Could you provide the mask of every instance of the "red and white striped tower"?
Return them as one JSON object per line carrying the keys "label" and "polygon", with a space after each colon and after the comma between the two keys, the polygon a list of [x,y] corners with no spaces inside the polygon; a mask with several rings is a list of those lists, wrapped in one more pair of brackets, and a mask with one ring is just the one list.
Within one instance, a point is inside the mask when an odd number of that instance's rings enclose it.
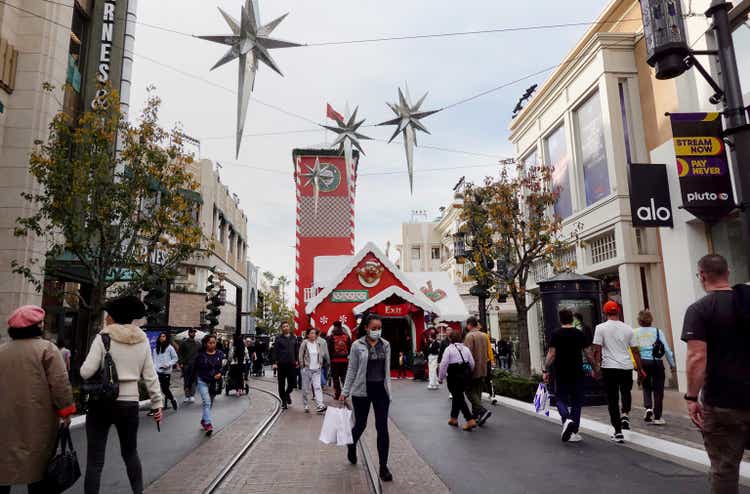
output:
{"label": "red and white striped tower", "polygon": [[[308,329],[311,324],[305,312],[306,300],[316,294],[314,290],[314,261],[316,257],[325,256],[354,255],[356,171],[359,154],[355,151],[353,163],[354,173],[347,174],[345,159],[338,151],[327,149],[295,149],[293,153],[294,173],[296,192],[296,241],[295,264],[295,300],[294,307],[296,332],[300,334]],[[316,158],[320,163],[320,189],[318,193],[317,212],[315,206],[315,193],[314,184],[309,175],[315,166]],[[327,331],[328,326],[316,321],[314,326]],[[352,176],[352,183],[347,183],[347,175]]]}

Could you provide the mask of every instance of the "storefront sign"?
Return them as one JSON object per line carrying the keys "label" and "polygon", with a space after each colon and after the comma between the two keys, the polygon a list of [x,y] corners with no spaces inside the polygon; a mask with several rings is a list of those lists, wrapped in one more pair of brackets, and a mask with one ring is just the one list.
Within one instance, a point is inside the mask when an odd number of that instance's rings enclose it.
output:
{"label": "storefront sign", "polygon": [[368,290],[334,290],[331,294],[331,302],[338,303],[348,303],[355,302],[360,303],[365,301],[369,299]]}
{"label": "storefront sign", "polygon": [[[86,71],[81,84],[85,102],[93,109],[104,109],[108,91],[104,86],[109,82],[114,90],[120,91],[121,102],[125,104],[129,101],[130,71],[132,53],[125,53],[133,48],[136,3],[129,0],[105,0],[94,3],[91,26],[85,57],[93,63],[86,63]],[[128,59],[127,65],[124,59]]]}
{"label": "storefront sign", "polygon": [[633,227],[673,227],[673,221],[666,166],[662,164],[630,164],[630,199],[632,222]]}
{"label": "storefront sign", "polygon": [[735,205],[724,140],[721,113],[687,113],[670,115],[673,133],[677,168],[682,196],[683,206],[691,214],[708,223],[714,223],[735,209]]}

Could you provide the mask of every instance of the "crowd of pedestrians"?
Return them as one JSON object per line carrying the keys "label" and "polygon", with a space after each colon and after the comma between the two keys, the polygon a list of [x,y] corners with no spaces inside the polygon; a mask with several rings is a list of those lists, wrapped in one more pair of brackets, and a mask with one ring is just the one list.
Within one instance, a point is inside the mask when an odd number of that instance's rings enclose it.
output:
{"label": "crowd of pedestrians", "polygon": [[[196,389],[202,400],[201,427],[209,437],[213,430],[212,405],[222,390],[227,369],[243,382],[263,364],[254,340],[237,338],[232,345],[221,343],[213,333],[198,341],[192,328],[176,350],[167,331],[160,333],[153,350],[144,332],[133,322],[145,316],[145,306],[137,297],[125,296],[108,301],[104,327],[94,339],[79,372],[89,394],[85,429],[87,445],[84,491],[89,494],[99,493],[109,430],[113,425],[119,437],[121,454],[133,493],[143,492],[143,476],[138,450],[139,382],[144,382],[154,422],[160,423],[165,403],[177,411],[177,402],[170,388],[174,366],[182,370],[185,403],[193,402]],[[687,343],[687,392],[684,397],[690,418],[701,431],[711,465],[711,492],[737,493],[740,463],[750,438],[750,285],[730,286],[727,260],[715,254],[700,259],[697,276],[707,294],[686,310],[681,338]],[[611,299],[601,307],[605,320],[591,329],[585,326],[583,315],[563,306],[558,313],[559,326],[550,332],[542,379],[551,388],[561,420],[561,441],[582,442],[580,427],[587,373],[603,383],[614,443],[623,443],[631,426],[633,375],[643,391],[644,423],[664,427],[665,360],[673,374],[677,364],[665,333],[653,325],[654,317],[649,309],[639,311],[635,329],[621,321],[622,307]],[[350,404],[353,412],[352,443],[347,448],[347,461],[357,464],[357,444],[366,428],[370,407],[374,412],[380,479],[393,480],[388,464],[390,444],[388,421],[391,398],[391,369],[404,374],[407,358],[403,351],[393,353],[389,342],[382,337],[382,319],[374,314],[365,314],[353,339],[337,321],[326,336],[313,327],[301,338],[292,333],[290,324],[284,321],[269,353],[284,410],[291,406],[294,387],[302,389],[302,409],[308,413],[312,398],[317,413],[326,412],[322,389],[329,380],[336,400]],[[8,321],[10,342],[0,345],[0,387],[5,394],[0,406],[0,422],[14,426],[2,428],[1,438],[5,454],[0,455],[0,494],[9,494],[10,485],[26,485],[30,494],[50,492],[43,477],[61,427],[67,427],[76,410],[69,378],[71,351],[41,338],[45,312],[38,306],[25,306],[14,311]],[[446,383],[451,399],[448,423],[469,432],[485,424],[491,415],[482,400],[494,361],[501,370],[512,366],[513,342],[501,339],[494,345],[475,317],[466,320],[466,331],[447,329],[440,340],[435,332],[429,333],[421,348],[426,358],[430,391]],[[33,408],[13,405],[34,402]]]}

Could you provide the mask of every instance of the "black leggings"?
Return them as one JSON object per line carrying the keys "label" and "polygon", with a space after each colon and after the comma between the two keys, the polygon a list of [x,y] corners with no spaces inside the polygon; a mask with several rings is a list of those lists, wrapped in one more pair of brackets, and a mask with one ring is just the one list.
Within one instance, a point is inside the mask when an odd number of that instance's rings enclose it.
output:
{"label": "black leggings", "polygon": [[642,359],[642,367],[647,376],[642,383],[644,402],[645,409],[653,409],[654,419],[661,419],[662,416],[665,378],[665,370],[662,360],[654,360]]}
{"label": "black leggings", "polygon": [[[632,398],[631,394],[632,384],[632,370],[605,368],[602,371],[608,402],[608,406],[611,423],[614,428],[616,434],[622,432],[622,421],[620,411],[624,414],[628,414],[631,409]],[[622,406],[620,409],[620,395],[622,400]]]}
{"label": "black leggings", "polygon": [[[36,482],[27,485],[28,494],[47,494],[51,491],[46,487],[44,480]],[[10,494],[10,486],[0,486],[0,494]]]}
{"label": "black leggings", "polygon": [[371,403],[375,416],[375,423],[377,435],[377,445],[380,467],[386,467],[388,462],[389,447],[388,414],[390,399],[386,390],[384,382],[367,382],[367,397],[352,396],[352,401],[355,419],[355,423],[352,429],[353,443],[355,446],[366,428],[370,405]]}
{"label": "black leggings", "polygon": [[[170,389],[171,379],[171,374],[161,373],[157,373],[161,390],[163,395],[165,399],[171,402],[174,401],[174,397]],[[167,405],[167,403],[164,404]]]}
{"label": "black leggings", "polygon": [[447,387],[452,396],[450,417],[454,419],[458,419],[459,412],[463,414],[465,420],[468,421],[474,418],[468,405],[467,405],[465,396],[466,388],[465,383],[458,379],[453,380],[449,377],[447,381]]}
{"label": "black leggings", "polygon": [[95,403],[90,403],[86,423],[87,451],[87,462],[84,485],[84,494],[98,494],[100,489],[100,483],[105,457],[107,438],[110,426],[114,425],[117,431],[120,443],[122,457],[125,463],[128,476],[133,494],[141,494],[143,490],[142,468],[137,449],[137,436],[139,421],[139,402]]}

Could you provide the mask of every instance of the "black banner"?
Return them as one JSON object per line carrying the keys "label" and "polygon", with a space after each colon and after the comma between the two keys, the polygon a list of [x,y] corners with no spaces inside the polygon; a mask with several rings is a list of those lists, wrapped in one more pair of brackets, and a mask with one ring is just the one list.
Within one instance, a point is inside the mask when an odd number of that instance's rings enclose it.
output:
{"label": "black banner", "polygon": [[673,220],[666,165],[662,164],[630,164],[630,199],[632,222],[633,227],[673,227]]}
{"label": "black banner", "polygon": [[670,114],[677,167],[684,209],[707,223],[715,223],[735,209],[735,205],[725,145],[723,138],[723,127],[720,113],[694,113]]}

